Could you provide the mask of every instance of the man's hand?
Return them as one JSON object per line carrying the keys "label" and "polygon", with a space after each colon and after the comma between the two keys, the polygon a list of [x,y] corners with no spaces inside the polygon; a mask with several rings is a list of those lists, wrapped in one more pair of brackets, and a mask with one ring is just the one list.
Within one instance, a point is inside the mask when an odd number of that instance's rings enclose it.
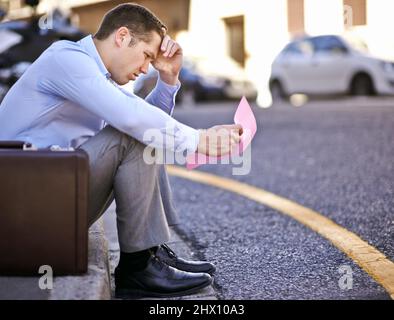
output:
{"label": "man's hand", "polygon": [[242,126],[235,124],[233,125],[220,125],[204,130],[203,129],[199,130],[200,138],[199,143],[197,148],[197,152],[210,156],[220,156],[228,154],[231,152],[232,148],[240,142],[242,133]]}
{"label": "man's hand", "polygon": [[183,57],[183,53],[182,49],[179,44],[170,38],[169,35],[165,35],[161,44],[160,48],[159,53],[155,61],[151,62],[154,68],[159,71],[160,77],[165,83],[172,85],[176,85],[178,82],[178,78],[182,65]]}

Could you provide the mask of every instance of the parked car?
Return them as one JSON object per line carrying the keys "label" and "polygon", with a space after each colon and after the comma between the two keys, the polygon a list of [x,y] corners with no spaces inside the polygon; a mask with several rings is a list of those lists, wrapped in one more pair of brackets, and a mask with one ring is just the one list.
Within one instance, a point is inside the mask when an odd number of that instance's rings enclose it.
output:
{"label": "parked car", "polygon": [[[246,77],[243,69],[230,59],[221,59],[221,63],[217,64],[214,60],[204,59],[197,59],[185,58],[180,74],[180,80],[182,84],[177,96],[177,100],[181,101],[185,95],[191,95],[194,101],[221,100],[226,100],[239,99],[244,96],[253,102],[257,97],[257,91],[255,87]],[[158,75],[157,71],[152,66],[146,75],[141,75],[135,82],[134,87],[134,91],[138,96],[145,97],[154,87],[156,83]]]}
{"label": "parked car", "polygon": [[360,95],[394,95],[394,63],[377,58],[368,53],[365,46],[359,45],[355,42],[336,35],[324,35],[313,37],[306,37],[289,43],[279,54],[273,62],[269,84],[273,101],[282,100],[295,93],[302,93],[308,95],[345,94]]}

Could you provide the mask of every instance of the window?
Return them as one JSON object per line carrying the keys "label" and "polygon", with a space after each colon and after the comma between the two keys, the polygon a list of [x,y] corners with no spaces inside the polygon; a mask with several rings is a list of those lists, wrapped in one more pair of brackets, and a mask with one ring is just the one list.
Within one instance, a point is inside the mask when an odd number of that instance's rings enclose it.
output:
{"label": "window", "polygon": [[312,39],[312,42],[314,46],[316,52],[327,52],[331,53],[338,52],[347,52],[347,49],[345,45],[338,37],[332,36],[320,36],[322,37],[317,37]]}
{"label": "window", "polygon": [[344,10],[344,23],[345,27],[350,27],[355,26],[366,25],[367,21],[366,12],[366,0],[343,0]]}
{"label": "window", "polygon": [[227,39],[229,55],[243,67],[245,66],[245,57],[246,59],[244,40],[244,16],[238,16],[234,17],[224,18],[225,23],[227,31]]}
{"label": "window", "polygon": [[294,55],[301,55],[302,53],[302,52],[296,43],[292,43],[288,45],[287,45],[285,49],[284,48],[283,53],[287,55],[287,54]]}
{"label": "window", "polygon": [[283,51],[283,53],[286,57],[287,55],[292,56],[296,55],[299,56],[311,56],[314,52],[314,48],[312,43],[308,40],[302,40],[294,42],[293,42],[286,46],[286,47]]}
{"label": "window", "polygon": [[314,49],[312,43],[308,40],[303,40],[298,43],[298,47],[301,53],[305,56],[309,56],[313,54],[314,53]]}
{"label": "window", "polygon": [[305,32],[304,31],[304,0],[287,0],[288,20],[288,32],[293,34],[297,34]]}

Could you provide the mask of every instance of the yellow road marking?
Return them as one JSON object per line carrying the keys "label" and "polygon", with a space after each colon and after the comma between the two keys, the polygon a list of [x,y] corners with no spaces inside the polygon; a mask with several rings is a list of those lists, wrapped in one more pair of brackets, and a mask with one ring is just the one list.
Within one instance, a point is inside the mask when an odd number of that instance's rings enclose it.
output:
{"label": "yellow road marking", "polygon": [[394,263],[388,259],[385,255],[356,235],[315,211],[287,199],[253,186],[230,179],[195,170],[191,171],[175,166],[167,166],[168,173],[172,175],[204,184],[217,187],[229,191],[233,192],[272,208],[287,215],[303,224],[327,239],[334,245],[342,251],[354,261],[388,292],[391,298],[394,299]]}

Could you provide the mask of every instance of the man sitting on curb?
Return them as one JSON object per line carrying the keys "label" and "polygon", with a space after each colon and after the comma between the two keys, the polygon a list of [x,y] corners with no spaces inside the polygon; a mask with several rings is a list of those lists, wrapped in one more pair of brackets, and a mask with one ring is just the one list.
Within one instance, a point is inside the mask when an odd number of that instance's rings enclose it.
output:
{"label": "man sitting on curb", "polygon": [[[237,125],[216,126],[208,130],[196,130],[177,121],[171,117],[174,106],[175,96],[180,86],[178,78],[182,63],[182,48],[166,34],[166,28],[160,20],[144,7],[129,3],[117,6],[106,14],[96,34],[76,42],[60,41],[54,44],[39,57],[7,94],[0,107],[0,139],[29,141],[38,147],[56,146],[81,148],[89,154],[90,168],[89,223],[93,224],[105,211],[115,198],[120,251],[120,260],[115,272],[116,296],[123,297],[138,295],[163,297],[190,294],[213,283],[211,276],[215,269],[211,263],[186,261],[177,257],[165,243],[169,240],[169,225],[175,224],[177,220],[167,175],[164,165],[147,163],[143,156],[145,148],[168,148],[173,151],[198,152],[208,155],[221,155],[229,153],[231,148],[240,141],[241,127]],[[159,79],[155,88],[145,100],[127,92],[119,87],[147,72],[150,63],[159,71]],[[155,128],[163,137],[162,141],[173,141],[163,146],[158,142],[144,141],[144,133]]]}

